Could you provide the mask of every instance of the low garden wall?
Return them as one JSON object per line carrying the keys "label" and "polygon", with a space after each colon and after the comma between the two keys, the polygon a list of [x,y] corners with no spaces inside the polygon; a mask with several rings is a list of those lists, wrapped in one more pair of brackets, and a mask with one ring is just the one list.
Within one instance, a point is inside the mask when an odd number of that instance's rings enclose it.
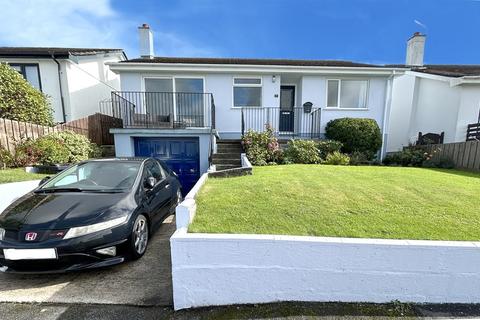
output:
{"label": "low garden wall", "polygon": [[195,195],[208,178],[205,174],[183,203],[177,207],[177,230],[171,238],[171,248],[174,306],[176,310],[193,307],[283,301],[389,302],[396,299],[402,302],[459,303],[480,303],[480,268],[480,242],[361,239],[291,236],[230,234],[201,234],[187,233],[188,225],[194,218],[196,210]]}

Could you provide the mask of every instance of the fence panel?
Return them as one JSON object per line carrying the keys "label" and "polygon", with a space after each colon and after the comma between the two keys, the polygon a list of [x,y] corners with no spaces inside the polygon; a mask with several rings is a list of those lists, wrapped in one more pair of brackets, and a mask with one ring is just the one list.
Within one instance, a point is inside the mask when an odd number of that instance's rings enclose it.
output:
{"label": "fence panel", "polygon": [[450,160],[454,163],[456,168],[470,170],[480,171],[480,141],[475,141],[473,140],[471,141],[442,144],[434,144],[430,145],[420,146],[418,147],[424,149],[428,152],[432,154],[432,158],[435,159],[446,158]]}
{"label": "fence panel", "polygon": [[69,130],[88,137],[91,141],[100,145],[114,145],[113,136],[109,131],[110,128],[121,128],[123,120],[102,114],[98,113],[88,117],[57,125],[53,127],[45,126],[24,122],[0,118],[0,147],[5,149],[13,154],[15,149],[15,145],[21,140],[27,138],[35,139],[47,134],[55,132],[59,132]]}

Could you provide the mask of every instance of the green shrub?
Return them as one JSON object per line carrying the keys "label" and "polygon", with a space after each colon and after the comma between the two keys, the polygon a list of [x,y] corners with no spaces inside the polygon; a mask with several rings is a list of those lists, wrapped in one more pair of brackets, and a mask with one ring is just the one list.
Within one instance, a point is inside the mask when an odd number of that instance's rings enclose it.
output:
{"label": "green shrub", "polygon": [[352,153],[356,151],[363,152],[368,155],[371,160],[373,158],[380,148],[382,144],[382,137],[379,126],[376,121],[372,119],[354,118],[338,118],[328,122],[326,126],[326,138],[339,141],[343,144],[342,151],[346,153]]}
{"label": "green shrub", "polygon": [[350,165],[358,165],[371,164],[371,159],[369,155],[363,152],[355,151],[351,154],[350,155]]}
{"label": "green shrub", "polygon": [[410,166],[421,167],[425,161],[431,157],[431,155],[421,149],[404,149],[403,151],[392,153],[387,155],[383,161],[384,165]]}
{"label": "green shrub", "polygon": [[322,160],[326,159],[327,155],[336,151],[339,152],[343,146],[341,142],[333,140],[320,140],[317,144],[318,151],[319,155]]}
{"label": "green shrub", "polygon": [[52,134],[54,135],[62,140],[65,146],[69,152],[69,157],[68,162],[73,163],[85,160],[89,158],[93,158],[101,156],[101,151],[99,147],[95,144],[90,142],[90,141],[86,136],[76,133],[72,131],[63,131],[58,133]]}
{"label": "green shrub", "polygon": [[13,120],[29,122],[41,125],[53,125],[52,111],[48,97],[38,90],[33,87],[15,70],[5,63],[0,63],[0,118],[5,118]]}
{"label": "green shrub", "polygon": [[311,140],[291,139],[288,143],[284,153],[284,156],[288,163],[294,163],[311,164],[320,163],[321,159],[317,148],[317,144]]}
{"label": "green shrub", "polygon": [[350,157],[348,155],[340,153],[341,152],[336,151],[335,152],[328,154],[323,162],[323,164],[334,165],[349,165],[350,161]]}
{"label": "green shrub", "polygon": [[43,136],[35,140],[27,139],[17,145],[15,155],[15,161],[17,166],[23,166],[36,164],[47,165],[73,163],[85,160],[89,158],[98,156],[100,151],[99,147],[92,143],[84,136],[71,131],[62,131],[64,132],[53,133]]}
{"label": "green shrub", "polygon": [[256,132],[252,130],[248,130],[246,134],[242,138],[242,145],[245,150],[247,157],[253,165],[261,166],[273,163],[277,163],[281,161],[282,156],[282,152],[280,148],[277,140],[274,136],[272,127],[266,124],[266,130],[263,132]]}
{"label": "green shrub", "polygon": [[8,167],[14,167],[15,165],[15,163],[14,158],[10,152],[2,147],[0,147],[0,169],[2,169]]}
{"label": "green shrub", "polygon": [[450,159],[445,157],[437,157],[439,158],[434,158],[428,159],[423,162],[422,166],[428,168],[434,168],[449,169],[453,169],[455,166],[454,162]]}

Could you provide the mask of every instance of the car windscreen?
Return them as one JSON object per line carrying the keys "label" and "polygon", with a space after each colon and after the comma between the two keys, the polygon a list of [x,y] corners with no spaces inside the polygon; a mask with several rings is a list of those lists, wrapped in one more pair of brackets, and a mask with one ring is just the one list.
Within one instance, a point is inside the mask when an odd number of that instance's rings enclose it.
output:
{"label": "car windscreen", "polygon": [[49,181],[39,190],[51,190],[60,189],[64,190],[93,191],[125,191],[129,189],[133,186],[141,165],[142,164],[138,162],[95,161],[87,162],[72,166]]}

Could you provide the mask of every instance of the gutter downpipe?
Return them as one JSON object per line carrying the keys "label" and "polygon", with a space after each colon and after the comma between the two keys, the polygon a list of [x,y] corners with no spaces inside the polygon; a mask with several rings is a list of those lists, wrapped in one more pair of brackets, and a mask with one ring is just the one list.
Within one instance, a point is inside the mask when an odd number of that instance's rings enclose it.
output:
{"label": "gutter downpipe", "polygon": [[387,80],[388,82],[387,91],[387,95],[385,101],[383,120],[382,131],[382,145],[380,153],[380,160],[383,161],[385,154],[386,148],[385,143],[386,141],[385,136],[386,138],[387,120],[387,113],[390,112],[393,90],[393,81],[395,74],[395,70],[392,70],[392,73]]}
{"label": "gutter downpipe", "polygon": [[58,76],[59,87],[61,99],[62,115],[63,121],[65,124],[66,120],[66,116],[64,98],[62,85],[61,76],[61,66],[59,62],[55,57],[54,53],[51,53],[51,56],[55,63],[57,64]]}

